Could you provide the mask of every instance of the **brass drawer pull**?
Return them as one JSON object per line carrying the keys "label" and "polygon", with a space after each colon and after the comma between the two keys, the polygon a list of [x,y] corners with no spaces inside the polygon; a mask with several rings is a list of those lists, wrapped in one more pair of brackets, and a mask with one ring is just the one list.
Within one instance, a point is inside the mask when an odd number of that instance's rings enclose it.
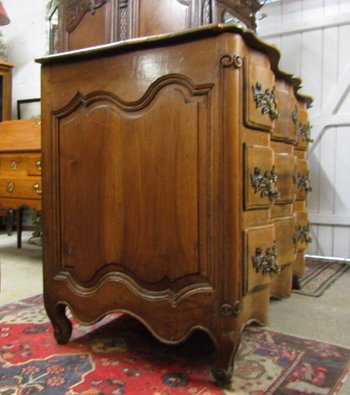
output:
{"label": "brass drawer pull", "polygon": [[256,104],[256,108],[261,108],[261,113],[269,115],[270,119],[273,120],[279,119],[280,115],[277,109],[277,100],[276,96],[275,87],[272,89],[266,88],[264,92],[262,86],[261,82],[256,82],[256,84],[252,86],[253,96]]}
{"label": "brass drawer pull", "polygon": [[310,227],[309,222],[307,225],[303,226],[299,224],[296,225],[294,234],[293,235],[293,240],[295,248],[296,253],[297,251],[299,242],[303,243],[307,243],[307,244],[312,242],[312,238],[310,235]]}
{"label": "brass drawer pull", "polygon": [[[302,141],[309,143],[313,142],[313,139],[311,139],[311,129],[312,127],[309,121],[305,124],[299,122],[299,116],[298,105],[296,104],[291,116],[294,124],[296,135],[298,140]],[[299,141],[296,142],[297,145]]]}
{"label": "brass drawer pull", "polygon": [[263,175],[261,175],[261,170],[258,166],[254,168],[254,174],[250,175],[251,179],[251,183],[256,193],[260,191],[261,198],[267,197],[267,196],[271,199],[275,199],[279,197],[279,193],[276,190],[275,186],[272,185],[277,183],[277,175],[275,171],[275,167],[273,166],[271,171],[265,171]]}
{"label": "brass drawer pull", "polygon": [[42,190],[40,189],[40,185],[41,184],[37,183],[33,185],[33,188],[37,194],[41,195],[42,194]]}
{"label": "brass drawer pull", "polygon": [[14,160],[12,160],[10,166],[13,171],[16,171],[17,169],[17,162]]}
{"label": "brass drawer pull", "polygon": [[307,192],[311,192],[312,190],[311,182],[310,173],[308,170],[305,174],[301,174],[297,172],[295,175],[296,184],[298,189],[304,189],[306,193]]}
{"label": "brass drawer pull", "polygon": [[13,192],[15,187],[15,183],[13,182],[9,182],[7,185],[7,189],[9,193],[12,193]]}
{"label": "brass drawer pull", "polygon": [[266,273],[276,274],[280,273],[281,269],[276,263],[277,257],[277,249],[275,243],[271,248],[267,248],[263,256],[263,251],[260,247],[256,248],[255,256],[252,256],[252,261],[253,267],[256,271],[256,273],[262,272],[262,274],[268,274]]}
{"label": "brass drawer pull", "polygon": [[313,142],[313,139],[311,139],[311,131],[312,125],[311,127],[310,122],[305,123],[307,124],[303,124],[299,123],[299,131],[301,140],[306,142],[309,143]]}
{"label": "brass drawer pull", "polygon": [[35,164],[36,164],[36,166],[40,171],[42,169],[41,164],[41,160],[37,160]]}

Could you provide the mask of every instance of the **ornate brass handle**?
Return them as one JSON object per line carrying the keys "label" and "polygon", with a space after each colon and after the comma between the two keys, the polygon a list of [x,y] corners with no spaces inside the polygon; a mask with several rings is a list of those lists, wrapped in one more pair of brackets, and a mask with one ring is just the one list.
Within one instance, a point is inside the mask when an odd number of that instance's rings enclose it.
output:
{"label": "ornate brass handle", "polygon": [[297,251],[299,241],[300,242],[307,243],[307,244],[312,242],[312,238],[310,235],[310,227],[309,222],[307,225],[303,226],[299,224],[296,225],[294,234],[293,235],[293,240],[295,248],[296,253]]}
{"label": "ornate brass handle", "polygon": [[270,119],[273,120],[279,119],[280,115],[277,109],[277,100],[276,96],[275,87],[272,89],[266,88],[264,92],[262,86],[261,82],[256,82],[256,84],[252,86],[253,96],[256,104],[256,108],[261,108],[261,113],[269,115]]}
{"label": "ornate brass handle", "polygon": [[263,255],[263,251],[260,247],[256,248],[255,256],[251,256],[252,260],[253,267],[256,271],[256,273],[260,272],[261,270],[262,274],[270,273],[273,274],[278,274],[281,270],[280,266],[276,264],[277,256],[277,249],[275,244],[270,248],[265,249],[265,255]]}
{"label": "ornate brass handle", "polygon": [[17,169],[17,162],[14,160],[12,160],[10,166],[13,171],[16,171]]}
{"label": "ornate brass handle", "polygon": [[41,184],[37,183],[33,185],[33,188],[36,193],[40,195],[42,194],[42,190],[40,189],[40,185]]}
{"label": "ornate brass handle", "polygon": [[311,131],[312,125],[311,127],[310,122],[305,123],[307,124],[299,124],[299,128],[300,132],[301,140],[308,142],[306,143],[313,142],[313,139],[311,139]]}
{"label": "ornate brass handle", "polygon": [[[295,130],[297,136],[297,140],[302,140],[308,142],[306,143],[313,142],[313,139],[311,139],[311,129],[312,127],[309,121],[305,124],[303,124],[299,122],[299,116],[298,105],[296,104],[294,109],[292,113],[292,119],[294,124]],[[298,141],[296,141],[296,144],[298,144]]]}
{"label": "ornate brass handle", "polygon": [[256,193],[260,191],[262,192],[260,194],[262,198],[267,196],[271,199],[275,199],[279,197],[279,193],[275,190],[273,190],[272,185],[277,183],[277,176],[275,172],[275,166],[273,166],[271,171],[265,171],[263,175],[261,175],[261,170],[258,166],[254,168],[254,173],[250,175],[251,179],[251,183]]}
{"label": "ornate brass handle", "polygon": [[301,174],[297,172],[296,171],[295,178],[296,184],[298,189],[304,189],[306,193],[307,192],[311,192],[312,190],[311,182],[310,173],[308,170],[305,174]]}
{"label": "ornate brass handle", "polygon": [[9,193],[12,193],[14,191],[15,187],[15,183],[13,182],[9,182],[7,185],[7,189]]}
{"label": "ornate brass handle", "polygon": [[41,164],[41,160],[37,160],[39,161],[35,161],[37,162],[35,163],[38,169],[41,170],[42,169]]}

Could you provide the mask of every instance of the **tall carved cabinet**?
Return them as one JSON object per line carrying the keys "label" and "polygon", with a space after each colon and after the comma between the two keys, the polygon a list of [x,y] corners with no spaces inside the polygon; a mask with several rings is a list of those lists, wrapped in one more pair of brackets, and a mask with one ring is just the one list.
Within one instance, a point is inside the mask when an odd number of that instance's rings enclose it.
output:
{"label": "tall carved cabinet", "polygon": [[270,296],[289,296],[293,272],[299,273],[305,244],[302,234],[307,221],[305,202],[306,190],[301,181],[307,179],[305,141],[300,135],[306,123],[306,108],[312,100],[298,93],[300,81],[278,69],[279,54],[276,48],[261,41],[253,33],[231,24],[206,26],[178,33],[144,38],[50,56],[38,60],[42,65],[42,135],[44,239],[44,286],[45,306],[54,327],[56,339],[60,344],[69,341],[72,328],[65,311],[67,305],[81,323],[90,324],[113,311],[123,311],[137,318],[160,340],[169,343],[182,342],[196,328],[206,331],[218,349],[213,364],[213,374],[218,383],[229,383],[233,370],[233,360],[244,326],[252,321],[266,323]]}
{"label": "tall carved cabinet", "polygon": [[255,14],[262,6],[263,1],[255,0],[123,0],[60,0],[58,10],[58,42],[56,46],[56,52],[72,50],[134,38],[181,31],[189,28],[193,28],[212,23],[231,22],[236,21],[251,29],[256,29]]}

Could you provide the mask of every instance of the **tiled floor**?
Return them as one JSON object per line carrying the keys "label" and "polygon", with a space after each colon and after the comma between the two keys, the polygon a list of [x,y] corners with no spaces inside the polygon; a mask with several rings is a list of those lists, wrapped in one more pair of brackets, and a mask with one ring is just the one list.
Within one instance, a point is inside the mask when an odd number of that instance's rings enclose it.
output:
{"label": "tiled floor", "polygon": [[[270,307],[269,328],[280,332],[331,343],[350,348],[350,270],[340,278],[320,297],[316,298],[293,294],[290,298],[277,301],[271,301]],[[19,251],[16,246],[16,235],[9,237],[4,233],[0,233],[0,256],[1,282],[0,305],[26,297],[42,293],[42,248],[35,245],[27,244],[32,233],[28,232],[23,235],[23,247]],[[342,387],[338,395],[350,395],[350,379],[348,379]]]}

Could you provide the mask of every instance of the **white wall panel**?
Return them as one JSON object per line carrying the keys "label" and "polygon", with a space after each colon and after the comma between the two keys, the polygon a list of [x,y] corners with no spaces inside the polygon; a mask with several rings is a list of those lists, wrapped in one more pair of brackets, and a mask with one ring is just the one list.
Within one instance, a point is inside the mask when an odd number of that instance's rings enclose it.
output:
{"label": "white wall panel", "polygon": [[322,65],[323,72],[322,81],[322,90],[320,99],[321,107],[323,108],[327,98],[330,95],[338,81],[339,72],[338,67],[339,50],[338,46],[339,36],[339,27],[333,27],[325,29],[323,34]]}
{"label": "white wall panel", "polygon": [[288,56],[282,56],[280,61],[280,65],[282,69],[296,75],[301,76],[301,53],[300,49],[302,42],[302,33],[294,33],[296,34],[291,34],[287,36],[280,38],[281,45],[280,46],[281,53],[288,53]]}
{"label": "white wall panel", "polygon": [[294,21],[298,21],[302,18],[303,4],[303,0],[296,0],[292,1],[281,1],[282,5],[281,10],[282,14],[281,19],[282,23],[288,22],[289,23]]}
{"label": "white wall panel", "polygon": [[314,99],[312,111],[314,113],[320,111],[320,99],[322,96],[322,80],[323,64],[322,60],[323,48],[323,30],[315,30],[302,34],[302,40],[300,49],[301,53],[301,71],[300,76],[302,77],[303,85],[303,91],[310,92]]}
{"label": "white wall panel", "polygon": [[350,212],[350,196],[349,179],[350,171],[349,167],[350,151],[350,130],[347,128],[338,128],[336,132],[336,156],[337,160],[336,165],[337,166],[336,171],[334,183],[335,195],[335,203],[334,205],[335,213],[343,215]]}
{"label": "white wall panel", "polygon": [[350,57],[350,24],[342,26],[339,29],[339,57],[338,61],[339,73],[340,77],[345,70],[346,70],[349,65]]}
{"label": "white wall panel", "polygon": [[[309,202],[309,206],[316,209],[319,212],[329,215],[334,213],[334,202],[336,193],[336,189],[334,187],[334,182],[336,178],[336,129],[332,127],[325,135],[320,144],[318,153],[317,164],[319,168],[318,180],[313,178],[313,192],[310,197]],[[312,202],[315,197],[317,202]],[[315,155],[310,156],[314,158],[317,154]]]}
{"label": "white wall panel", "polygon": [[259,34],[265,39],[274,43],[280,48],[282,57],[281,68],[302,77],[303,83],[303,92],[315,97],[313,107],[310,111],[310,119],[314,126],[312,130],[313,145],[311,145],[309,159],[313,190],[308,201],[311,224],[311,230],[314,241],[307,251],[312,254],[350,258],[350,189],[349,185],[350,163],[350,0],[282,0],[278,2],[266,5],[261,11],[269,15],[259,23]]}
{"label": "white wall panel", "polygon": [[35,63],[33,59],[46,55],[48,47],[46,11],[47,0],[23,1],[25,0],[1,0],[11,20],[10,24],[1,27],[3,35],[5,36],[8,48],[8,62],[14,65],[12,91],[12,117],[17,118],[16,106],[17,100],[40,97],[40,65]]}
{"label": "white wall panel", "polygon": [[307,20],[320,18],[324,16],[324,4],[323,0],[308,0],[302,2],[302,16],[304,20]]}
{"label": "white wall panel", "polygon": [[313,240],[313,244],[317,243],[317,248],[316,255],[327,256],[329,257],[334,256],[333,241],[333,234],[334,228],[331,226],[326,226],[320,225],[322,226],[318,226],[318,229],[317,240]]}
{"label": "white wall panel", "polygon": [[349,249],[350,241],[350,231],[349,227],[334,227],[334,241],[333,239],[334,245],[334,251],[332,256],[343,257],[348,257],[350,254],[350,247]]}

